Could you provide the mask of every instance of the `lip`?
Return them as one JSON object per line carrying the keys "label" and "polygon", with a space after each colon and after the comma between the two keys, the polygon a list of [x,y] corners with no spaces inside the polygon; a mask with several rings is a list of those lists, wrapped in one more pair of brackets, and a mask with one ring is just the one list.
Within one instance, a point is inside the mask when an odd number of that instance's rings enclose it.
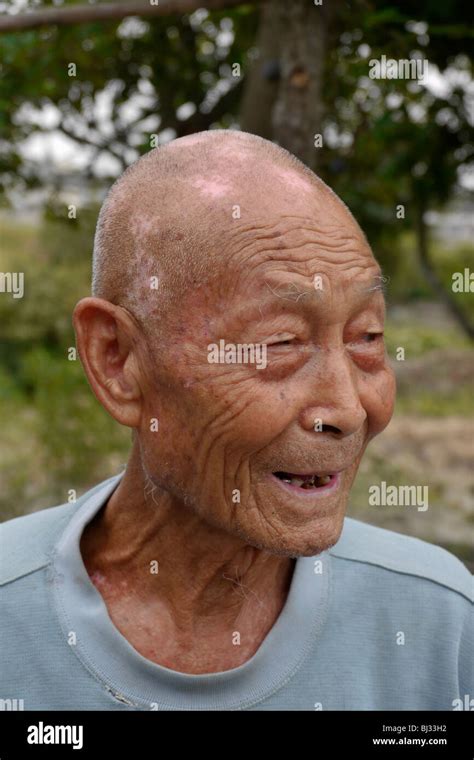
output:
{"label": "lip", "polygon": [[321,498],[321,497],[326,496],[338,490],[341,482],[341,471],[330,473],[332,479],[328,484],[314,489],[303,489],[300,487],[285,482],[272,473],[270,475],[272,482],[276,483],[288,493],[295,497],[307,499]]}
{"label": "lip", "polygon": [[[314,475],[322,474],[326,475],[331,475],[331,476],[336,474],[336,471],[332,472],[324,473],[317,473],[313,472],[309,473],[299,473],[293,472],[291,469],[291,474],[294,476],[302,478],[310,477]],[[289,469],[288,472],[290,472]]]}

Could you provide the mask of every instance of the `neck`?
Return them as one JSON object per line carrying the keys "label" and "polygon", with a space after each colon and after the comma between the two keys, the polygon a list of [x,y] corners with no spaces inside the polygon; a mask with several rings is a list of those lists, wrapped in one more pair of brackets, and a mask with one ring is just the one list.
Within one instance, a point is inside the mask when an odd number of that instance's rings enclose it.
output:
{"label": "neck", "polygon": [[287,596],[295,563],[294,559],[276,556],[247,544],[243,540],[207,523],[189,507],[164,492],[150,493],[142,468],[132,457],[119,485],[105,506],[85,529],[81,541],[81,551],[89,576],[107,601],[120,599],[120,605],[136,604],[138,599],[142,610],[146,609],[147,623],[154,626],[165,621],[168,637],[181,638],[189,647],[189,639],[195,641],[200,631],[207,640],[227,639],[236,630],[248,643],[248,653],[253,653],[270,629],[281,611]]}

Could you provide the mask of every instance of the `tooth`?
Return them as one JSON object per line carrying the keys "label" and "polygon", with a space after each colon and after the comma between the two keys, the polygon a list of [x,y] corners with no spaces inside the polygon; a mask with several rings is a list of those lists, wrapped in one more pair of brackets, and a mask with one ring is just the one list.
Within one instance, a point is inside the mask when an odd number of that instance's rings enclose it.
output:
{"label": "tooth", "polygon": [[298,477],[292,477],[291,482],[293,484],[299,486],[300,486],[306,481],[302,478]]}
{"label": "tooth", "polygon": [[318,484],[321,486],[325,485],[331,481],[331,476],[329,475],[318,476]]}

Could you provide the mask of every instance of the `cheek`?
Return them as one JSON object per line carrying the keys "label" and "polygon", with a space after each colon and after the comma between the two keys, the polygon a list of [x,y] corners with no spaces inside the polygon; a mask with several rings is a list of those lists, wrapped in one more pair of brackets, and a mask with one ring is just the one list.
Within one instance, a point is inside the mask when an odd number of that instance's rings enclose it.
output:
{"label": "cheek", "polygon": [[396,389],[395,377],[392,368],[388,367],[373,375],[369,376],[365,381],[361,393],[361,402],[367,412],[369,437],[371,438],[383,431],[390,421],[393,414],[395,401]]}
{"label": "cheek", "polygon": [[254,450],[258,450],[267,445],[283,432],[291,421],[293,417],[289,402],[279,398],[279,391],[273,388],[254,388],[254,393],[249,396],[242,412],[235,420],[235,428],[239,439],[245,447]]}
{"label": "cheek", "polygon": [[240,454],[247,452],[250,453],[263,447],[279,435],[289,422],[289,401],[278,386],[262,382],[256,371],[254,376],[250,376],[249,369],[225,373],[218,381],[203,383],[195,390],[203,395],[200,400],[195,396],[193,406],[201,402],[203,413],[199,425],[205,438],[216,438],[222,446],[230,448]]}
{"label": "cheek", "polygon": [[150,396],[146,401],[139,434],[140,446],[143,461],[148,471],[155,475],[166,476],[173,481],[182,480],[184,472],[190,477],[194,477],[195,471],[196,453],[199,449],[199,443],[202,442],[201,429],[198,423],[200,412],[199,408],[193,409],[194,419],[185,403],[175,403],[174,399],[168,394]]}

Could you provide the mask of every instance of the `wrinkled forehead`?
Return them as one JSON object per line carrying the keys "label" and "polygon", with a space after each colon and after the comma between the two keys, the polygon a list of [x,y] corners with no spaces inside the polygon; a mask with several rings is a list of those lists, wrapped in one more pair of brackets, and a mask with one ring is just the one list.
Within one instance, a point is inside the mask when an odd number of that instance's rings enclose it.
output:
{"label": "wrinkled forehead", "polygon": [[293,312],[305,315],[323,311],[325,320],[332,319],[346,309],[354,309],[375,298],[383,305],[386,280],[364,236],[353,223],[347,226],[315,222],[311,217],[289,216],[285,219],[272,217],[263,222],[259,218],[235,231],[227,254],[213,270],[213,278],[203,289],[196,289],[189,302],[190,309],[197,315],[201,312],[211,319],[225,315],[226,319],[246,322],[250,319],[259,320],[263,315]]}
{"label": "wrinkled forehead", "polygon": [[335,287],[339,284],[348,285],[353,280],[366,280],[382,274],[366,237],[352,216],[341,203],[335,203],[330,199],[325,207],[312,198],[310,203],[300,204],[275,214],[276,203],[268,213],[255,213],[247,216],[244,222],[223,233],[221,243],[225,255],[221,275],[228,282],[234,283],[234,288],[239,284],[246,291],[264,288],[262,283],[288,281],[312,288],[314,278],[326,290],[328,285]]}
{"label": "wrinkled forehead", "polygon": [[[363,233],[342,201],[323,183],[309,178],[290,167],[261,162],[257,171],[246,164],[228,171],[225,163],[211,166],[207,172],[175,180],[172,194],[149,192],[145,200],[133,198],[127,229],[132,238],[130,268],[134,306],[144,314],[150,303],[146,297],[150,278],[157,276],[158,284],[176,281],[180,296],[206,285],[206,300],[211,296],[219,304],[237,294],[243,300],[250,292],[265,289],[273,277],[305,277],[307,282],[299,284],[311,287],[311,278],[319,272],[335,280],[353,267],[372,268],[371,276],[377,275],[377,266]],[[159,296],[159,289],[151,294],[153,303]]]}

